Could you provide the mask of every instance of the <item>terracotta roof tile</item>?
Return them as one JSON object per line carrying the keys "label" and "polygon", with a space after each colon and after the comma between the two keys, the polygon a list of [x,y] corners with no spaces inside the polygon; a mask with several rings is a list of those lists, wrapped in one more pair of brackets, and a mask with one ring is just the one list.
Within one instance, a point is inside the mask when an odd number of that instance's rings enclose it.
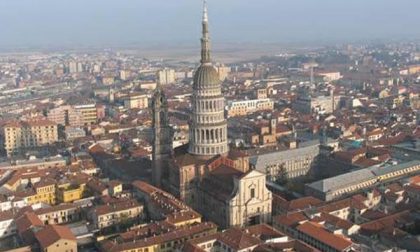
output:
{"label": "terracotta roof tile", "polygon": [[58,241],[64,239],[64,240],[68,240],[76,242],[76,238],[69,228],[65,226],[51,225],[47,225],[41,230],[36,233],[35,236],[37,240],[40,244],[42,248],[46,248]]}
{"label": "terracotta roof tile", "polygon": [[347,239],[341,236],[335,235],[327,231],[323,228],[315,223],[311,222],[307,222],[297,227],[297,230],[321,242],[330,246],[339,251],[342,251],[350,247],[353,243]]}

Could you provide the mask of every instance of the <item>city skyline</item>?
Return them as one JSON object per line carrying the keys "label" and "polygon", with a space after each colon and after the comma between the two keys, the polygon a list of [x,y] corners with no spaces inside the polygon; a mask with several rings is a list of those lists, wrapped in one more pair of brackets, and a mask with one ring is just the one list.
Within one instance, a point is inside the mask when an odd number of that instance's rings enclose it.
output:
{"label": "city skyline", "polygon": [[[202,1],[196,0],[181,0],[170,2],[162,0],[150,1],[134,1],[130,0],[118,1],[63,1],[57,2],[49,0],[41,1],[14,1],[6,0],[0,2],[0,30],[2,34],[0,48],[40,47],[127,46],[148,46],[169,45],[174,47],[198,45],[197,37],[200,32],[197,22],[200,18],[199,11]],[[212,0],[209,3],[212,18],[211,23],[215,44],[234,43],[250,43],[254,44],[275,43],[312,43],[325,44],[329,43],[380,40],[419,40],[420,32],[414,25],[420,23],[420,17],[416,12],[420,4],[409,0],[397,1],[388,0],[352,1],[337,1],[327,0],[319,1],[302,0],[294,1],[286,0],[282,1],[264,0],[258,2],[233,0],[228,1]]]}

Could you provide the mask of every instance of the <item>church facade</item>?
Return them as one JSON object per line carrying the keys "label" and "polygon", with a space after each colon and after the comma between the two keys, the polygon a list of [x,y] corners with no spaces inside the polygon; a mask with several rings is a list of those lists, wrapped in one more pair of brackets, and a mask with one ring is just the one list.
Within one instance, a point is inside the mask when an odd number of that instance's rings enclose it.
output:
{"label": "church facade", "polygon": [[[206,218],[214,222],[223,228],[234,226],[243,226],[271,221],[271,214],[272,194],[266,187],[266,175],[259,171],[250,169],[249,156],[239,151],[230,151],[228,147],[228,141],[227,122],[224,109],[225,103],[218,74],[211,61],[207,6],[205,6],[203,15],[202,26],[203,32],[201,40],[201,63],[194,75],[192,102],[192,111],[189,126],[189,143],[174,150],[169,155],[166,148],[156,147],[157,153],[154,152],[154,161],[153,174],[159,174],[154,177],[154,182],[173,194],[198,211]],[[167,119],[156,118],[154,125],[155,135],[162,131],[162,120],[167,123]],[[154,142],[157,146],[167,146],[169,139],[162,141],[158,134]],[[159,114],[166,116],[158,107],[153,107],[154,115]]]}

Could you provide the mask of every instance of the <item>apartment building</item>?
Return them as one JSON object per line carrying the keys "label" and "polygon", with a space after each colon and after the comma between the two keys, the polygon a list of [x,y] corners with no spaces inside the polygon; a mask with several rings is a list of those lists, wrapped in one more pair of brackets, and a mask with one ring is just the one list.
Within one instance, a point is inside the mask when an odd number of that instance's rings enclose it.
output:
{"label": "apartment building", "polygon": [[6,123],[3,127],[4,141],[4,146],[9,156],[20,151],[24,149],[39,147],[49,145],[54,143],[58,141],[58,137],[57,124],[51,121],[43,119],[35,119],[37,120],[19,121],[13,121]]}
{"label": "apartment building", "polygon": [[159,84],[164,85],[172,84],[175,83],[176,78],[175,71],[176,70],[170,69],[164,69],[157,72],[157,77]]}
{"label": "apartment building", "polygon": [[63,224],[78,221],[82,219],[82,215],[81,208],[73,204],[63,204],[55,206],[36,210],[35,209],[35,213],[42,222],[46,225],[59,224]]}
{"label": "apartment building", "polygon": [[81,120],[83,125],[88,125],[96,123],[98,120],[98,111],[97,107],[95,103],[88,103],[90,104],[73,105],[74,109],[79,112],[82,116],[82,120]]}
{"label": "apartment building", "polygon": [[128,220],[136,218],[140,218],[143,214],[143,205],[139,204],[136,200],[128,199],[130,200],[123,200],[116,202],[108,203],[104,205],[96,206],[90,214],[90,217],[97,228],[103,228],[111,226],[119,223],[125,220]]}
{"label": "apartment building", "polygon": [[269,110],[273,110],[274,106],[274,102],[270,99],[256,99],[252,100],[230,101],[228,103],[228,117],[243,116],[256,112],[261,111]]}
{"label": "apartment building", "polygon": [[42,203],[55,204],[56,202],[56,183],[54,180],[50,179],[42,179],[42,180],[34,185],[33,190],[35,192],[27,197],[27,201],[28,205],[34,205],[32,204]]}
{"label": "apartment building", "polygon": [[131,93],[133,94],[129,94],[124,100],[124,108],[129,109],[143,109],[148,107],[148,96],[144,94],[137,94]]}
{"label": "apartment building", "polygon": [[59,185],[57,191],[57,200],[60,202],[67,203],[82,199],[84,194],[86,190],[86,184],[81,184],[79,185],[67,183],[65,184]]}
{"label": "apartment building", "polygon": [[48,112],[48,119],[58,124],[66,126],[72,126],[76,127],[83,126],[82,120],[83,122],[83,120],[81,111],[74,109],[74,107],[69,105],[65,105],[67,106],[62,106],[52,109]]}
{"label": "apartment building", "polygon": [[[161,233],[152,237],[132,239],[123,239],[122,242],[108,240],[102,244],[101,251],[112,252],[129,252],[133,251],[142,252],[170,252],[175,251],[186,241],[214,234],[217,232],[217,227],[214,223],[208,222],[198,223],[193,225],[180,227],[170,231]],[[120,235],[123,237],[128,237],[127,233],[132,232],[129,231]]]}

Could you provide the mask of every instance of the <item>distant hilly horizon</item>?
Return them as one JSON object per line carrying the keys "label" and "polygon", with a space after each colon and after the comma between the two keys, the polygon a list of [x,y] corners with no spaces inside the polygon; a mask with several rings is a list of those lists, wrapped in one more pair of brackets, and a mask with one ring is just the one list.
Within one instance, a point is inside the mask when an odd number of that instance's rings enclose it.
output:
{"label": "distant hilly horizon", "polygon": [[[121,47],[148,47],[159,46],[163,47],[198,46],[201,26],[202,0],[120,0],[116,1],[112,0],[0,0],[0,49],[46,48]],[[419,16],[420,1],[406,0],[260,0],[208,0],[210,20],[210,30],[213,44],[248,44],[261,45],[273,43],[306,45],[317,44],[351,43],[357,41],[399,41],[420,40]]]}

